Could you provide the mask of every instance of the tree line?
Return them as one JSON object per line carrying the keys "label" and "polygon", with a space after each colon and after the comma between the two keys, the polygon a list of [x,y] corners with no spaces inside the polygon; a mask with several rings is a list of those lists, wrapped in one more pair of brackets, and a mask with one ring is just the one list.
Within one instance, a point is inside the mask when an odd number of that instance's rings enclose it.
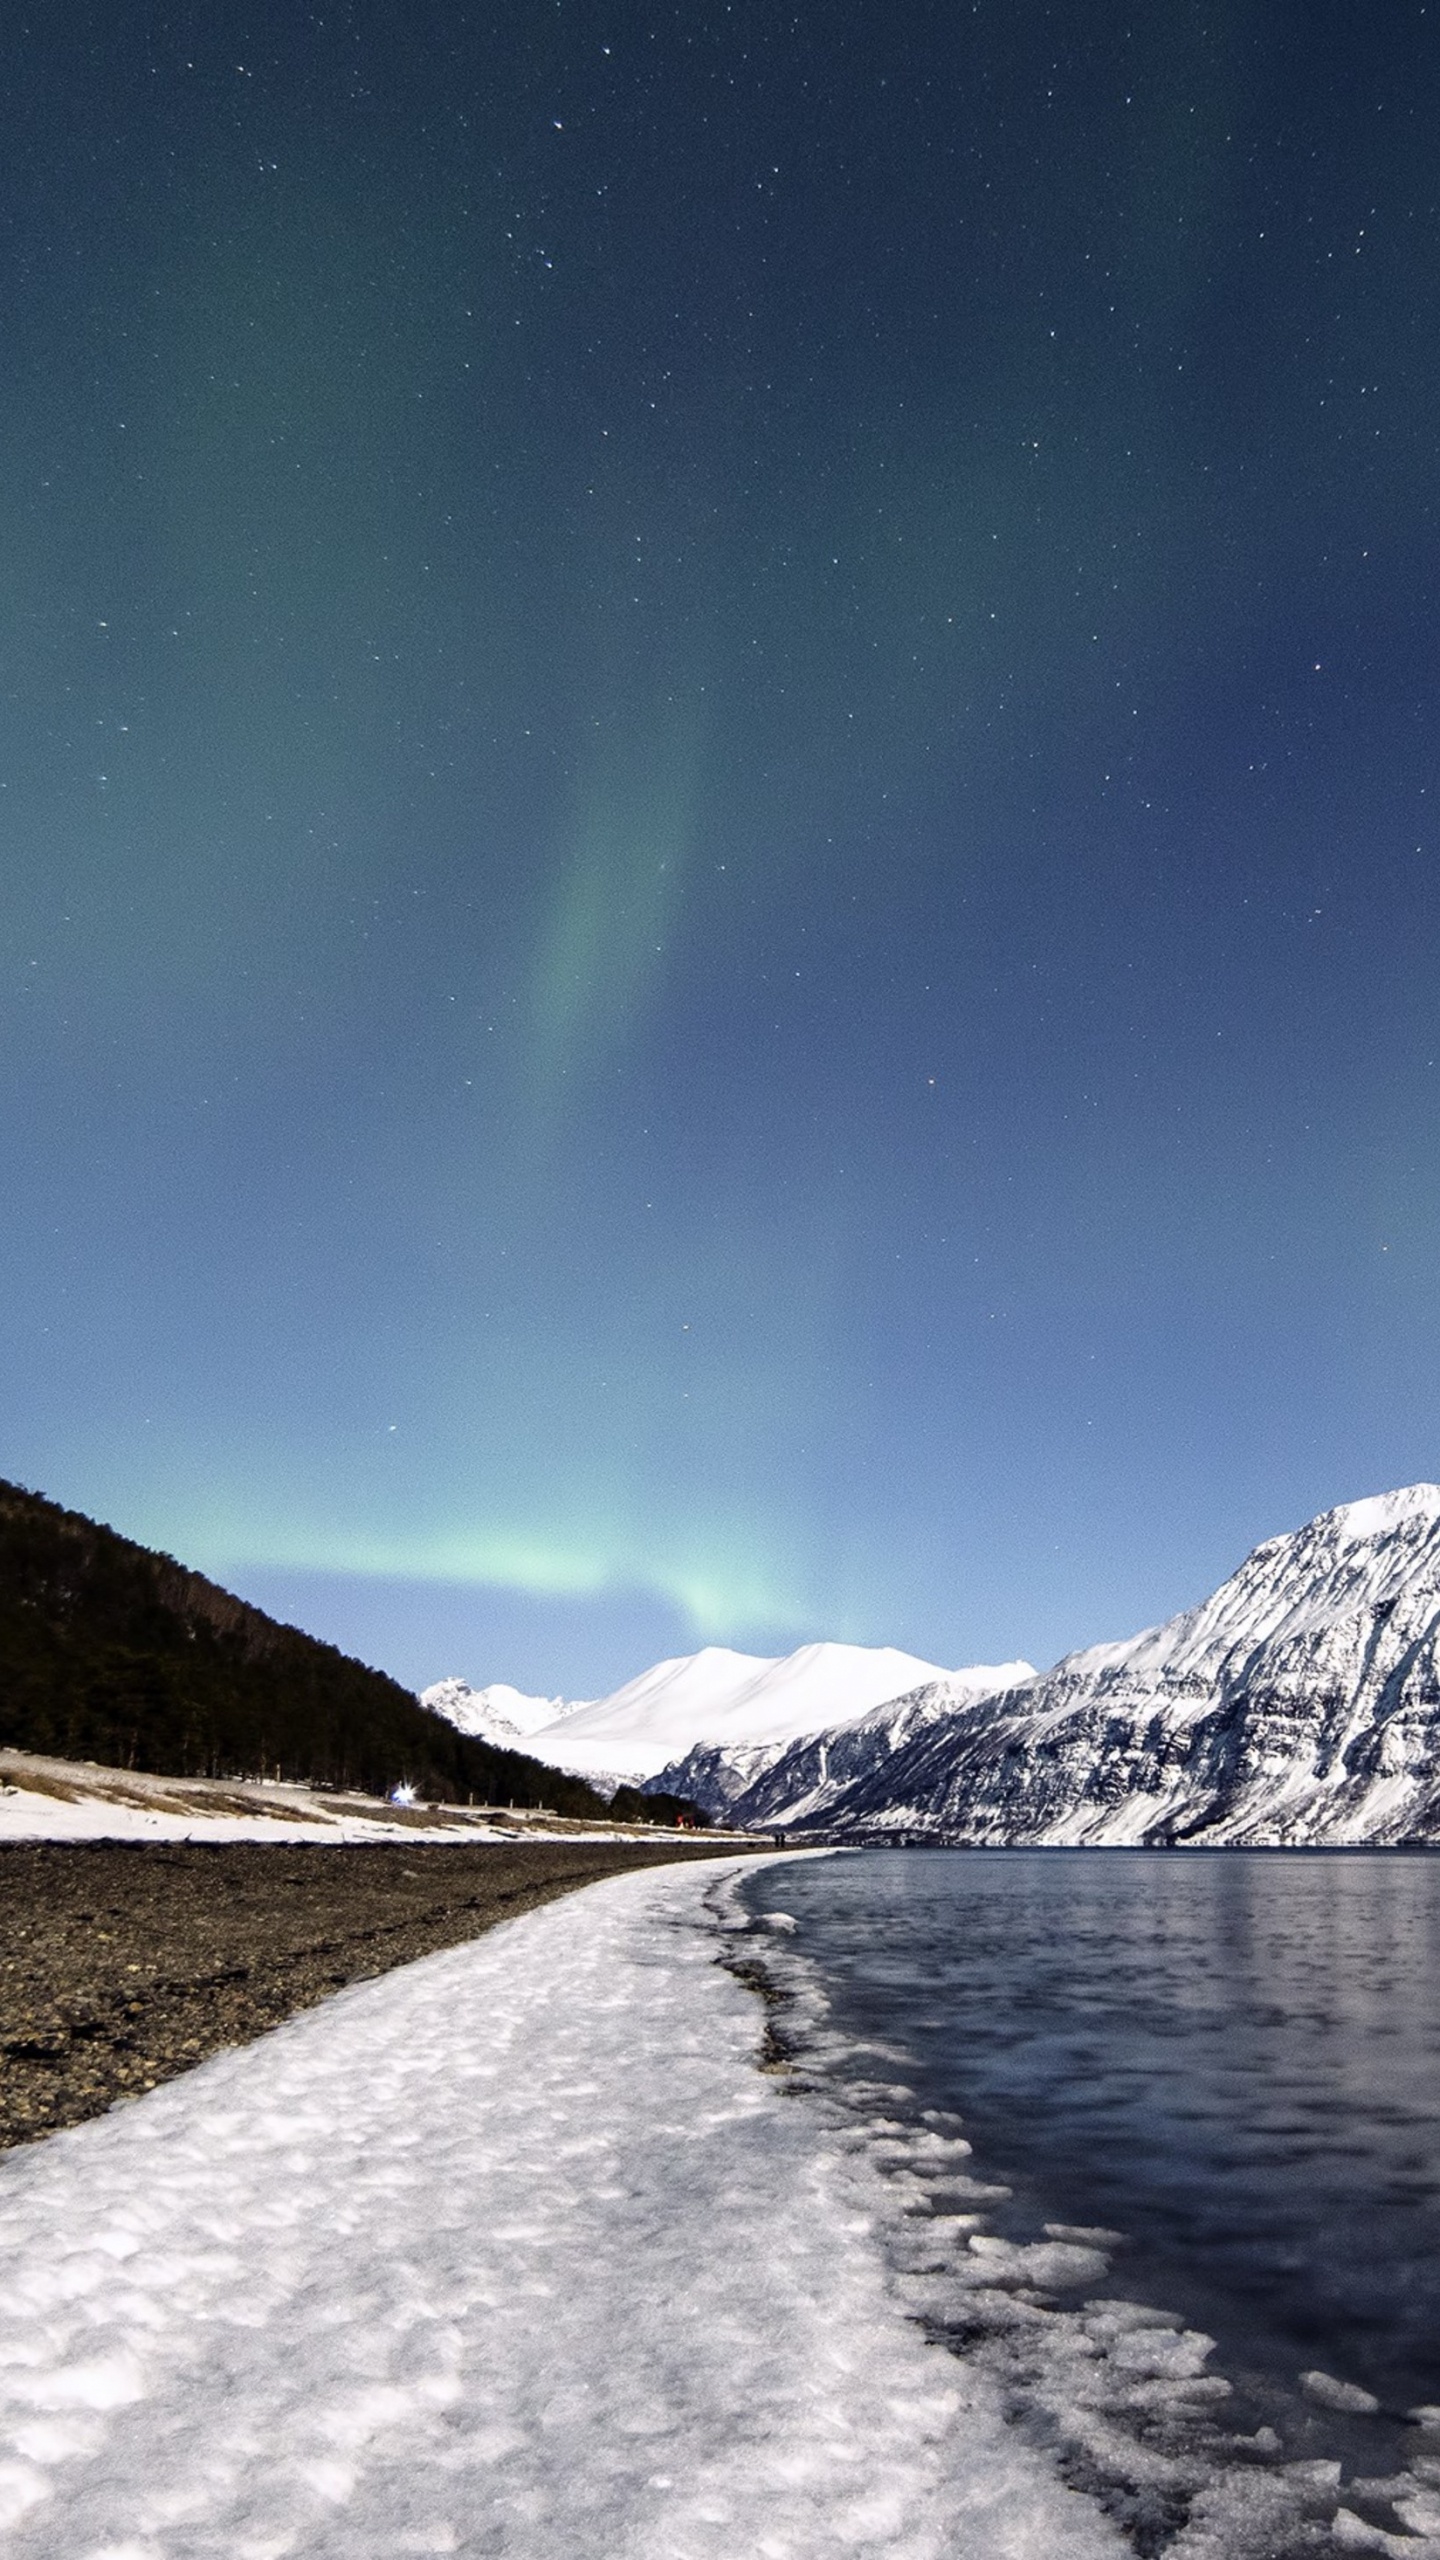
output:
{"label": "tree line", "polygon": [[277,1778],[382,1795],[404,1782],[429,1801],[544,1807],[580,1818],[604,1818],[610,1809],[593,1788],[530,1757],[461,1734],[391,1678],[256,1609],[173,1560],[22,1487],[0,1481],[0,1746],[170,1775]]}

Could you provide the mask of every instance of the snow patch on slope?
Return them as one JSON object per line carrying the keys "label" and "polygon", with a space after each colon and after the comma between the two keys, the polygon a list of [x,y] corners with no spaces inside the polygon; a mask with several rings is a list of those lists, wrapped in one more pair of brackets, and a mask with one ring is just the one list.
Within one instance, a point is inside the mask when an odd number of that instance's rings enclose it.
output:
{"label": "snow patch on slope", "polygon": [[1440,1486],[1424,1483],[1379,1495],[1358,1499],[1324,1514],[1314,1525],[1329,1523],[1338,1542],[1364,1542],[1388,1533],[1405,1522],[1417,1519],[1440,1520]]}

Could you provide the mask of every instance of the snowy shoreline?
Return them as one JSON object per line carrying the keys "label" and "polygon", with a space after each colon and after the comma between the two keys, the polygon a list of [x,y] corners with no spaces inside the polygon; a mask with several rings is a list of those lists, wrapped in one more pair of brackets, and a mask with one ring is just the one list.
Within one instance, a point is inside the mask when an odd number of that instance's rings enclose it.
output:
{"label": "snowy shoreline", "polygon": [[715,1897],[753,1860],[616,1877],[351,1992],[135,2103],[0,2164],[0,2530],[17,2560],[220,2560],[391,2560],[396,2553],[509,2554],[516,2560],[735,2560],[815,2560],[849,2550],[921,2560],[1086,2560],[1123,2549],[1114,2528],[1005,2428],[992,2385],[922,2337],[900,2308],[875,2239],[876,2173],[820,2116],[756,2066],[763,2021],[753,1996],[719,1963]]}

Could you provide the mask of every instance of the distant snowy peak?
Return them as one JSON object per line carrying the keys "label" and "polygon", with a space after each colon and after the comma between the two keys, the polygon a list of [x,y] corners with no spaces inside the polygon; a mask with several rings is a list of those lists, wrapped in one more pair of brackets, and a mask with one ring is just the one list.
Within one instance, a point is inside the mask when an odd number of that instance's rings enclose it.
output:
{"label": "distant snowy peak", "polygon": [[[1336,1507],[1292,1533],[1263,1542],[1207,1600],[1134,1638],[1068,1655],[1044,1676],[974,1707],[947,1703],[939,1686],[919,1702],[934,1711],[897,1751],[784,1818],[865,1836],[896,1831],[978,1843],[1080,1845],[1204,1842],[1262,1845],[1440,1839],[1440,1486],[1422,1484]],[[775,1770],[735,1803],[735,1819],[766,1819],[764,1789]]]}
{"label": "distant snowy peak", "polygon": [[569,1713],[562,1698],[534,1698],[505,1683],[495,1683],[478,1690],[459,1677],[448,1677],[421,1692],[421,1704],[451,1723],[462,1733],[510,1748]]}
{"label": "distant snowy peak", "polygon": [[563,1723],[536,1733],[532,1746],[543,1757],[583,1774],[591,1767],[647,1778],[700,1745],[785,1745],[798,1736],[847,1719],[916,1686],[950,1676],[937,1666],[893,1649],[815,1642],[783,1658],[756,1657],[718,1646],[660,1663],[607,1697],[565,1716]]}
{"label": "distant snowy peak", "polygon": [[1035,1676],[1024,1661],[949,1671],[897,1649],[818,1641],[783,1657],[760,1657],[717,1646],[660,1662],[603,1699],[579,1702],[534,1698],[498,1682],[477,1690],[458,1677],[442,1680],[423,1692],[421,1702],[468,1734],[527,1751],[555,1766],[607,1785],[683,1772],[696,1783],[679,1787],[716,1812],[755,1782],[800,1739],[892,1713],[919,1692],[953,1708]]}

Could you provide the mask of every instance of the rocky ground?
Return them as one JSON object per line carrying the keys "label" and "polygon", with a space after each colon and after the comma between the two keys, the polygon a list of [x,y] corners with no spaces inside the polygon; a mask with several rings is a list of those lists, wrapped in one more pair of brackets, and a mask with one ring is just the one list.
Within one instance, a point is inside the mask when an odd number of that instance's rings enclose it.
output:
{"label": "rocky ground", "polygon": [[139,2094],[226,2047],[244,2042],[345,1985],[474,1936],[500,1921],[598,1878],[668,1859],[728,1854],[722,1848],[671,1839],[655,1843],[549,1842],[507,1846],[314,1846],[86,1843],[0,1845],[0,2148],[28,2142]]}

